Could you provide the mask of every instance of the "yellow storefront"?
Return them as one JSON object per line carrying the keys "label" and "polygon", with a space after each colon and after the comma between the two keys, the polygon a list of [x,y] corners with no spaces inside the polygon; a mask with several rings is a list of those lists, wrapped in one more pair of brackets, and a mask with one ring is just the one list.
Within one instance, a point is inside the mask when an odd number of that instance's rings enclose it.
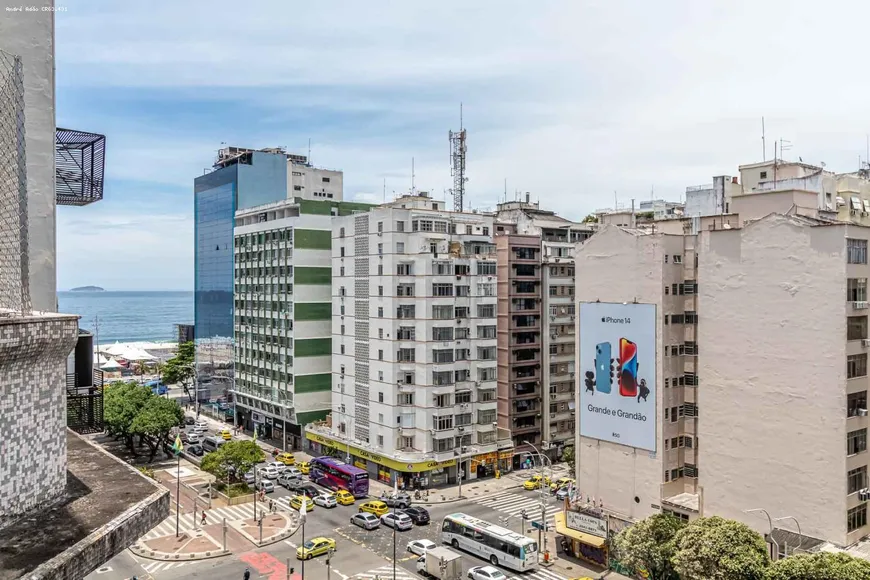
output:
{"label": "yellow storefront", "polygon": [[[606,567],[608,560],[608,548],[606,538],[573,528],[580,527],[592,529],[597,527],[600,531],[601,527],[594,521],[599,519],[592,516],[565,511],[554,514],[554,520],[556,533],[565,539],[566,550],[570,555],[597,565]],[[587,522],[582,526],[569,527],[566,518],[569,514],[581,516]]]}

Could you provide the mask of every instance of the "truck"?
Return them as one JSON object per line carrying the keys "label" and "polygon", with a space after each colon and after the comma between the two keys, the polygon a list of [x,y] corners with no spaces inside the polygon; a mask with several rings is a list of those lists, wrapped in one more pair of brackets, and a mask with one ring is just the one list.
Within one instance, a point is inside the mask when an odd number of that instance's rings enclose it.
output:
{"label": "truck", "polygon": [[422,574],[424,577],[433,578],[437,580],[462,580],[462,564],[461,555],[446,547],[437,547],[429,550],[417,560],[416,568],[417,572]]}

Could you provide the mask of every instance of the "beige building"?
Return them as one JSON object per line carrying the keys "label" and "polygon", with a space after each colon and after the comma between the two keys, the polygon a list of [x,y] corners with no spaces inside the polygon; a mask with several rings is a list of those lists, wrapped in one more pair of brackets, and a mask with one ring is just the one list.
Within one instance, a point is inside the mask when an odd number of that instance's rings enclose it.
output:
{"label": "beige building", "polygon": [[[790,215],[760,215],[773,201],[787,205],[787,197],[759,195],[745,204],[743,213],[671,221],[653,233],[607,225],[576,251],[577,302],[647,302],[657,306],[657,442],[653,453],[580,436],[578,424],[577,482],[582,495],[594,497],[614,519],[631,521],[665,510],[687,517],[719,515],[743,521],[764,534],[769,531],[767,518],[744,510],[764,509],[774,518],[795,517],[800,523],[804,550],[819,539],[845,547],[868,535],[866,498],[867,478],[867,354],[868,350],[867,247],[870,228],[808,217],[792,202]],[[774,522],[775,527],[797,531],[792,520]],[[801,190],[795,190],[792,200],[801,198]]]}

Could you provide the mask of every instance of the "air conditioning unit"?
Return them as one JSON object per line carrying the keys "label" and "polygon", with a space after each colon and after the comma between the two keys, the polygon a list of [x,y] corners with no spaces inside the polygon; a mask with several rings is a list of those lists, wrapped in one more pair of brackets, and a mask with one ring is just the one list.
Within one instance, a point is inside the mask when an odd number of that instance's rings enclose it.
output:
{"label": "air conditioning unit", "polygon": [[859,417],[866,417],[867,415],[867,409],[857,409],[856,412]]}
{"label": "air conditioning unit", "polygon": [[870,489],[866,488],[862,489],[858,491],[859,500],[863,501],[867,501],[870,500]]}
{"label": "air conditioning unit", "polygon": [[866,310],[869,304],[866,300],[859,300],[855,302],[852,302],[852,307],[856,310]]}
{"label": "air conditioning unit", "polygon": [[862,339],[862,346],[865,347],[870,347],[870,339]]}
{"label": "air conditioning unit", "polygon": [[555,400],[557,395],[555,394],[551,394],[551,399],[554,400]]}

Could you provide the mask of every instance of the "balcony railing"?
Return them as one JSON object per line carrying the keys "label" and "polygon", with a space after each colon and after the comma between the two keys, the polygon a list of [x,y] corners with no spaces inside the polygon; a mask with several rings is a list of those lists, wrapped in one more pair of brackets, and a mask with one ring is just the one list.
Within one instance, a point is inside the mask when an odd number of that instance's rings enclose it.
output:
{"label": "balcony railing", "polygon": [[67,408],[67,427],[79,433],[94,433],[104,431],[103,398],[104,379],[102,370],[94,369],[91,384],[82,386],[77,373],[66,374]]}

